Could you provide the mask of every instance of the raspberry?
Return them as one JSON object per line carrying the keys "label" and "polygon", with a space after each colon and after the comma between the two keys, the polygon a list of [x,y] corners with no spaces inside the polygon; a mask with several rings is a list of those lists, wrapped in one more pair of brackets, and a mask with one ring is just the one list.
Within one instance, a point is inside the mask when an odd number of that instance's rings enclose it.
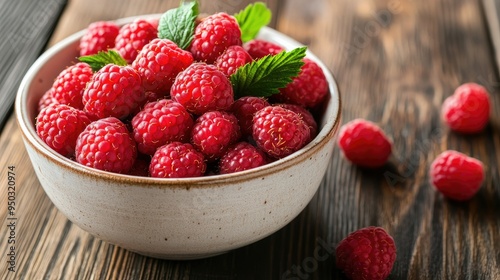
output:
{"label": "raspberry", "polygon": [[484,170],[482,162],[476,159],[456,151],[449,150],[440,154],[432,163],[430,169],[430,173],[431,181],[435,188],[445,196],[453,200],[459,201],[463,201],[471,199],[476,194],[480,188],[484,179]]}
{"label": "raspberry", "polygon": [[396,258],[396,247],[393,239],[383,228],[370,226],[365,228],[360,229],[350,234],[340,242],[336,249],[336,264],[344,273],[349,278],[353,280],[382,280],[387,278],[391,272]]}
{"label": "raspberry", "polygon": [[490,110],[490,104],[489,95],[486,89],[480,85],[473,83],[467,83],[458,87],[452,96],[446,98],[442,106],[442,117],[447,125],[454,131],[461,133],[468,134],[477,133],[484,129],[489,120]]}
{"label": "raspberry", "polygon": [[79,136],[76,143],[75,153],[76,161],[83,165],[101,170],[118,173],[128,173],[131,169],[137,156],[137,152],[136,145],[129,132],[125,124],[115,117],[107,117],[90,123],[86,128]]}
{"label": "raspberry", "polygon": [[229,148],[225,154],[221,158],[219,164],[219,169],[220,174],[225,174],[237,172],[246,170],[258,167],[266,164],[267,162],[265,154],[261,150],[254,146],[246,142],[239,142]]}
{"label": "raspberry", "polygon": [[138,72],[142,79],[142,84],[145,90],[161,93],[164,95],[168,95],[173,82],[178,73],[186,68],[193,63],[193,58],[190,52],[182,50],[173,42],[167,39],[159,39],[157,38],[145,45],[138,54],[135,60],[133,61],[132,66]]}
{"label": "raspberry", "polygon": [[132,63],[137,56],[139,51],[148,43],[153,39],[157,38],[157,30],[147,20],[143,19],[137,19],[132,22],[121,27],[115,41],[115,48],[128,63]]}
{"label": "raspberry", "polygon": [[83,109],[82,97],[84,89],[93,76],[92,68],[86,63],[80,62],[68,67],[57,76],[52,86],[52,98],[61,104],[66,104],[77,109]]}
{"label": "raspberry", "polygon": [[100,51],[105,51],[114,47],[115,45],[115,40],[119,32],[120,28],[116,23],[107,21],[99,21],[90,24],[87,28],[84,35],[80,40],[79,44],[79,48],[80,56],[84,56],[97,54]]}
{"label": "raspberry", "polygon": [[149,18],[151,19],[146,19],[157,31],[159,24],[159,22],[160,18]]}
{"label": "raspberry", "polygon": [[279,53],[285,49],[274,43],[265,40],[259,39],[253,39],[243,45],[244,49],[248,52],[253,59],[258,59],[263,57],[267,55],[275,55]]}
{"label": "raspberry", "polygon": [[177,141],[182,142],[189,139],[191,129],[194,121],[191,116],[181,104],[168,99],[161,100],[149,103],[132,119],[133,136],[138,145],[139,152],[150,155],[153,155],[157,148],[171,142]]}
{"label": "raspberry", "polygon": [[108,64],[95,73],[91,80],[84,91],[82,99],[84,106],[84,111],[97,118],[103,118],[112,116],[121,119],[125,118],[139,106],[142,104],[145,99],[144,91],[141,85],[141,79],[138,73],[130,66],[119,66],[112,64]]}
{"label": "raspberry", "polygon": [[328,83],[322,70],[318,64],[307,58],[303,58],[304,63],[298,76],[294,78],[292,82],[288,84],[284,89],[280,89],[280,93],[276,96],[278,100],[284,103],[289,103],[311,108],[312,108],[321,103],[328,93]]}
{"label": "raspberry", "polygon": [[270,156],[276,158],[281,158],[291,154],[306,145],[310,135],[309,127],[302,119],[299,115],[287,109],[277,106],[268,106],[258,111],[254,116],[253,133],[253,137],[259,147]]}
{"label": "raspberry", "polygon": [[53,100],[52,95],[53,89],[52,88],[48,90],[43,94],[38,103],[38,109],[37,111],[38,113],[43,109],[48,106],[52,104],[56,104],[58,103],[54,98]]}
{"label": "raspberry", "polygon": [[392,148],[392,144],[381,128],[374,123],[363,119],[356,119],[342,126],[339,132],[338,144],[343,152],[345,157],[353,163],[362,167],[371,168],[375,168],[383,166],[390,156]]}
{"label": "raspberry", "polygon": [[218,69],[228,76],[232,75],[238,68],[252,61],[252,59],[248,53],[242,47],[238,45],[234,45],[227,48],[224,53],[219,56],[215,62],[214,65],[218,67]]}
{"label": "raspberry", "polygon": [[290,104],[282,103],[284,104],[274,104],[276,105],[292,111],[298,114],[308,126],[310,130],[310,142],[316,136],[318,128],[315,120],[313,115],[312,115],[310,111],[303,107],[298,105]]}
{"label": "raspberry", "polygon": [[176,178],[199,177],[205,174],[206,168],[205,160],[203,154],[198,151],[189,143],[173,142],[161,147],[156,151],[151,160],[149,170],[151,177],[170,178]]}
{"label": "raspberry", "polygon": [[204,154],[206,158],[212,160],[218,158],[224,154],[228,147],[238,141],[241,135],[237,120],[235,116],[229,113],[220,111],[211,111],[203,114],[197,119],[193,127],[191,135],[191,143],[200,151]]}
{"label": "raspberry", "polygon": [[61,155],[70,157],[74,154],[77,137],[85,128],[90,122],[90,120],[84,112],[64,104],[51,104],[41,110],[36,119],[36,127],[37,135],[51,148]]}
{"label": "raspberry", "polygon": [[221,110],[225,110],[229,109],[234,100],[234,95],[232,86],[228,78],[222,72],[218,70],[216,66],[203,63],[193,63],[176,77],[171,89],[171,98],[185,106],[191,112],[195,114],[200,115],[208,111]]}
{"label": "raspberry", "polygon": [[222,12],[216,14],[210,15],[202,19],[200,23],[196,27],[194,33],[194,37],[191,44],[190,49],[195,60],[205,62],[211,64],[230,46],[235,45],[242,45],[241,36],[241,32],[238,23],[234,17]]}
{"label": "raspberry", "polygon": [[252,136],[253,117],[255,113],[261,109],[270,105],[264,98],[257,97],[251,96],[244,96],[234,101],[230,109],[231,112],[235,115],[238,120],[241,132],[243,137]]}

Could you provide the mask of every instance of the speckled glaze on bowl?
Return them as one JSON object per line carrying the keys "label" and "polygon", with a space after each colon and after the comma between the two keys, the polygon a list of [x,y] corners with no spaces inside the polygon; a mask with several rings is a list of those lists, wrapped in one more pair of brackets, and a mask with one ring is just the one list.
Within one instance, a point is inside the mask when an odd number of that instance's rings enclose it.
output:
{"label": "speckled glaze on bowl", "polygon": [[[335,145],[334,138],[340,124],[340,96],[335,82],[329,70],[311,52],[306,55],[320,64],[329,82],[330,93],[317,137],[305,147],[292,155],[262,167],[234,174],[184,179],[161,179],[114,174],[85,167],[52,151],[37,135],[34,127],[38,101],[44,92],[48,89],[59,72],[76,61],[78,40],[83,35],[82,31],[67,38],[46,51],[31,67],[22,81],[15,104],[16,115],[26,149],[43,189],[54,204],[67,218],[82,229],[103,240],[141,254],[164,259],[195,259],[220,254],[255,242],[279,230],[291,221],[304,209],[318,189],[330,160]],[[259,37],[279,44],[289,49],[301,46],[298,42],[270,28],[263,28]],[[117,21],[122,24],[132,21],[133,17]]]}

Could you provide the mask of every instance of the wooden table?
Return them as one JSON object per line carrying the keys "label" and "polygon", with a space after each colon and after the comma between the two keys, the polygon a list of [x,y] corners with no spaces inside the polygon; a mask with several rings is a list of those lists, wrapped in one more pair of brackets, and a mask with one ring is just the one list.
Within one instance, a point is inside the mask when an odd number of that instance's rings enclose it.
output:
{"label": "wooden table", "polygon": [[[168,261],[141,256],[101,241],[72,224],[54,207],[41,188],[25,151],[19,131],[9,105],[21,78],[29,66],[45,47],[47,40],[49,46],[96,20],[109,20],[127,16],[161,12],[178,5],[178,1],[88,0],[33,0],[13,1],[1,0],[0,7],[2,29],[0,75],[1,94],[6,120],[0,139],[1,158],[0,233],[0,279],[343,279],[343,275],[335,266],[334,246],[351,231],[370,225],[383,226],[395,238],[398,255],[390,279],[500,279],[500,111],[499,78],[495,42],[497,26],[490,25],[491,33],[485,15],[494,15],[498,1],[484,0],[490,5],[486,13],[482,2],[470,0],[309,0],[267,1],[274,13],[272,26],[305,44],[327,64],[337,79],[343,100],[343,123],[361,117],[377,122],[394,140],[394,155],[387,167],[372,171],[361,170],[347,162],[336,149],[320,188],[308,207],[286,227],[264,240],[217,257],[192,261]],[[486,167],[486,179],[480,192],[470,202],[454,203],[437,194],[429,184],[428,168],[433,159],[445,149],[456,149],[482,160]],[[482,133],[467,137],[450,132],[439,120],[440,104],[459,84],[470,81],[481,83],[490,91],[493,103],[490,126]],[[16,173],[16,273],[8,271],[10,229],[7,213],[8,166],[14,166]],[[210,13],[220,9],[233,14],[249,2],[244,0],[202,1],[201,10]]]}

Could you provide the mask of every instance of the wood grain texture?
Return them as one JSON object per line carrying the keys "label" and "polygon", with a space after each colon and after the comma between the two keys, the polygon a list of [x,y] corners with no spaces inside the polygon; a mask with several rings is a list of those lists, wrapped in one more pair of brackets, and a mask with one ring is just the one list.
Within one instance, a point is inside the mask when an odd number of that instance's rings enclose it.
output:
{"label": "wood grain texture", "polygon": [[[268,2],[275,10],[275,25],[277,29],[304,43],[325,62],[337,79],[343,100],[343,123],[361,116],[378,123],[393,138],[394,150],[390,164],[378,170],[362,170],[348,163],[337,149],[317,194],[303,213],[283,229],[259,242],[217,257],[187,262],[167,261],[140,256],[94,238],[74,225],[55,209],[38,183],[23,147],[20,134],[13,118],[8,123],[0,138],[2,173],[10,164],[17,167],[18,231],[18,274],[7,273],[4,259],[8,249],[5,241],[8,233],[3,224],[0,233],[0,279],[345,279],[335,267],[334,246],[350,232],[368,225],[383,226],[395,239],[399,253],[390,279],[500,279],[500,141],[498,80],[493,52],[480,3],[472,0],[445,0],[427,1],[401,0],[289,0]],[[482,160],[486,167],[486,179],[482,188],[475,198],[466,203],[454,203],[444,199],[432,189],[428,181],[428,168],[435,156],[447,149],[456,149]],[[469,81],[481,83],[490,90],[493,103],[490,126],[482,133],[468,137],[450,132],[439,120],[440,103],[460,84]],[[126,1],[70,0],[51,40],[52,44],[95,21],[162,11],[175,5],[177,1]],[[209,10],[219,4],[234,9],[247,3],[237,1],[202,2]],[[2,194],[0,198],[0,221],[5,223],[7,198]],[[6,186],[6,175],[0,175],[2,185]]]}
{"label": "wood grain texture", "polygon": [[16,93],[22,78],[21,73],[25,72],[42,52],[62,10],[65,6],[66,0],[28,0],[18,1],[0,0],[0,26],[2,26],[0,33],[1,42],[0,43],[0,88],[2,92],[0,95],[0,129],[2,129],[11,112],[12,105],[14,101]]}

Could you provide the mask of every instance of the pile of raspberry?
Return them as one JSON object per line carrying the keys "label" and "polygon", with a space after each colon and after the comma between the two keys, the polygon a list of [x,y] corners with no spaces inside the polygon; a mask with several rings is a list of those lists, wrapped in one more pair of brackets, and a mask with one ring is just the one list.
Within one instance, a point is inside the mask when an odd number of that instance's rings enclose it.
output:
{"label": "pile of raspberry", "polygon": [[232,173],[258,167],[287,156],[304,147],[316,136],[318,129],[314,113],[328,94],[328,85],[324,74],[318,64],[304,57],[300,74],[277,94],[267,98],[252,96],[236,97],[229,77],[240,67],[266,56],[279,54],[284,48],[274,43],[258,39],[243,43],[239,26],[234,17],[225,13],[217,13],[198,20],[190,47],[183,50],[172,41],[158,38],[158,20],[138,19],[121,27],[112,22],[104,21],[91,24],[80,41],[79,52],[81,56],[93,55],[103,51],[114,50],[126,60],[127,66],[108,64],[94,72],[88,63],[79,62],[69,66],[61,72],[39,102],[36,130],[40,138],[55,151],[86,166],[116,173],[168,178],[180,178]]}

